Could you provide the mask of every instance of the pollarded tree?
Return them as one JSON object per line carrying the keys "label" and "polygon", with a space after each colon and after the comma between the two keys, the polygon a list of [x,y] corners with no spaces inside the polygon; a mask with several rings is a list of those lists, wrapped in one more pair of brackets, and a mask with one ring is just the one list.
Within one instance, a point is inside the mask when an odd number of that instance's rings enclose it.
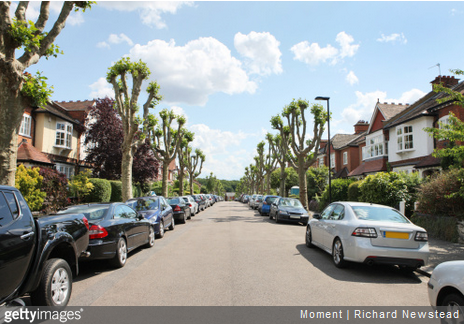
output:
{"label": "pollarded tree", "polygon": [[268,142],[268,154],[266,154],[264,166],[264,174],[265,178],[266,188],[265,190],[268,195],[270,194],[271,185],[271,181],[270,177],[272,172],[276,169],[277,162],[277,158],[276,154],[272,148],[273,138],[272,134],[268,133],[266,135],[266,139]]}
{"label": "pollarded tree", "polygon": [[280,167],[280,186],[279,193],[282,197],[286,197],[287,195],[285,184],[287,175],[286,171],[287,163],[287,158],[289,149],[290,133],[290,129],[288,125],[284,125],[282,118],[278,115],[272,117],[270,121],[273,129],[279,130],[279,133],[272,137],[272,141],[269,136],[268,139],[272,151],[275,156],[278,163]]}
{"label": "pollarded tree", "polygon": [[[190,195],[191,194],[193,194],[193,181],[201,174],[202,166],[205,160],[205,156],[203,152],[199,149],[195,149],[195,155],[191,155],[191,153],[192,149],[190,147],[187,153],[186,159],[187,165],[186,163],[186,168],[189,174]],[[197,169],[199,162],[200,164],[198,170]]]}
{"label": "pollarded tree", "polygon": [[[121,118],[123,131],[121,172],[122,190],[122,197],[123,201],[132,198],[132,167],[134,154],[137,150],[144,142],[149,130],[156,125],[156,118],[149,112],[150,108],[154,108],[162,98],[158,93],[159,89],[159,85],[155,82],[150,82],[146,90],[148,94],[147,100],[143,106],[142,118],[140,118],[139,113],[138,99],[140,94],[143,81],[149,78],[150,72],[146,64],[141,61],[132,63],[128,57],[121,59],[109,68],[107,75],[107,81],[112,84],[115,95],[115,108]],[[132,90],[130,91],[127,78],[131,76]]]}
{"label": "pollarded tree", "polygon": [[[186,130],[181,141],[179,150],[178,151],[179,173],[178,171],[179,191],[179,196],[183,196],[184,194],[184,178],[186,170],[187,164],[187,157],[188,153],[191,148],[189,147],[189,143],[193,141],[194,137],[194,133]],[[193,194],[193,191],[190,193]]]}
{"label": "pollarded tree", "polygon": [[[10,17],[10,1],[0,1],[0,8],[0,150],[0,184],[14,186],[15,180],[18,140],[18,131],[20,127],[25,107],[29,106],[41,107],[46,104],[52,92],[45,82],[46,78],[37,73],[35,77],[24,71],[44,57],[56,56],[61,53],[58,47],[54,43],[57,37],[65,26],[65,22],[72,11],[83,10],[90,8],[91,2],[83,1],[64,1],[61,11],[53,26],[48,32],[44,31],[49,19],[50,2],[42,2],[36,23],[26,20],[26,12],[28,8],[28,1],[20,1],[15,12],[15,17]],[[16,54],[19,49],[21,57],[16,58]]]}
{"label": "pollarded tree", "polygon": [[[185,132],[186,131],[183,127],[186,121],[185,117],[181,115],[177,115],[171,110],[163,109],[159,114],[161,118],[161,123],[156,129],[151,128],[149,133],[153,148],[157,154],[157,158],[162,162],[162,195],[166,198],[168,195],[168,187],[167,183],[168,179],[169,164],[175,159]],[[173,129],[170,125],[177,121],[177,129]]]}
{"label": "pollarded tree", "polygon": [[299,179],[300,197],[300,201],[306,209],[308,205],[307,188],[306,172],[311,165],[317,160],[317,150],[319,149],[321,137],[324,131],[324,126],[328,117],[327,113],[320,104],[313,104],[311,107],[311,113],[314,117],[313,134],[312,139],[307,139],[308,123],[306,114],[307,110],[310,105],[306,100],[299,99],[293,101],[285,107],[282,114],[287,120],[290,132],[290,146],[291,150],[289,156],[291,164],[298,174]]}

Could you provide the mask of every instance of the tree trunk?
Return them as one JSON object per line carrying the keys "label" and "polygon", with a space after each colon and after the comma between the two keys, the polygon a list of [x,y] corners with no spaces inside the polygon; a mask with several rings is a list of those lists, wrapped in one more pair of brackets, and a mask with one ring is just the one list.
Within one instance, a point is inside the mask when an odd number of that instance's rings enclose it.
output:
{"label": "tree trunk", "polygon": [[286,175],[285,168],[285,164],[283,164],[281,165],[281,169],[280,190],[279,188],[280,192],[279,193],[281,197],[287,197],[286,191],[285,188]]}
{"label": "tree trunk", "polygon": [[184,178],[184,172],[183,167],[180,167],[178,178],[179,184],[179,196],[183,196],[184,194],[184,184],[183,186]]}
{"label": "tree trunk", "polygon": [[190,191],[190,195],[193,195],[194,194],[193,185],[193,172],[189,172],[189,178],[190,184],[189,182]]}
{"label": "tree trunk", "polygon": [[299,187],[299,198],[305,209],[307,209],[308,205],[307,188],[306,170],[304,167],[304,156],[300,156],[298,159],[298,167]]}
{"label": "tree trunk", "polygon": [[168,197],[168,182],[167,184],[168,179],[168,175],[170,160],[169,162],[164,159],[163,160],[162,179],[162,196],[164,197]]}
{"label": "tree trunk", "polygon": [[132,171],[133,157],[132,152],[130,146],[126,148],[126,145],[123,145],[122,159],[121,168],[122,193],[122,198],[123,202],[124,202],[133,197],[132,188]]}

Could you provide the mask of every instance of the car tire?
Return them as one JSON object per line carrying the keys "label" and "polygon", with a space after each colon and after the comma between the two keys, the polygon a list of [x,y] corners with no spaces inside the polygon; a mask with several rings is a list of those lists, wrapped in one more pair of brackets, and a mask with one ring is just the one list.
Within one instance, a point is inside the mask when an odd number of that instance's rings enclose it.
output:
{"label": "car tire", "polygon": [[344,268],[347,266],[347,262],[344,260],[344,256],[343,247],[341,240],[338,238],[336,238],[333,244],[332,253],[332,257],[334,264],[337,268]]}
{"label": "car tire", "polygon": [[269,212],[269,219],[272,220],[273,219],[273,215],[272,217],[271,212]]}
{"label": "car tire", "polygon": [[312,242],[312,236],[311,229],[309,225],[307,225],[306,230],[305,240],[306,244],[307,247],[310,248],[314,247],[313,243]]}
{"label": "car tire", "polygon": [[172,230],[170,231],[174,230],[175,226],[174,216],[173,218],[172,216],[170,227],[169,225],[169,230]]}
{"label": "car tire", "polygon": [[280,213],[276,212],[275,217],[275,222],[278,223],[280,222],[279,217],[278,219],[279,214]]}
{"label": "car tire", "polygon": [[464,298],[463,296],[456,293],[453,293],[446,295],[443,300],[441,306],[464,306]]}
{"label": "car tire", "polygon": [[162,218],[160,221],[159,227],[160,227],[158,236],[157,237],[161,239],[162,238],[163,238],[165,233],[164,226],[164,221]]}
{"label": "car tire", "polygon": [[31,293],[31,297],[32,305],[37,306],[47,306],[57,308],[64,308],[69,302],[72,290],[72,272],[68,263],[64,259],[56,258],[48,260],[45,262],[41,279],[39,286],[35,291]]}
{"label": "car tire", "polygon": [[187,218],[188,219],[190,220],[192,216],[191,213],[190,209],[187,209],[190,211],[188,212],[189,214]]}
{"label": "car tire", "polygon": [[154,226],[150,226],[149,233],[148,241],[145,247],[150,248],[154,246],[155,244],[155,233]]}
{"label": "car tire", "polygon": [[114,258],[110,260],[111,265],[112,265],[116,268],[123,268],[127,261],[127,245],[125,239],[121,237],[118,241],[116,249],[116,254]]}
{"label": "car tire", "polygon": [[181,223],[184,224],[186,223],[186,218],[187,220],[186,215],[184,211],[181,221]]}

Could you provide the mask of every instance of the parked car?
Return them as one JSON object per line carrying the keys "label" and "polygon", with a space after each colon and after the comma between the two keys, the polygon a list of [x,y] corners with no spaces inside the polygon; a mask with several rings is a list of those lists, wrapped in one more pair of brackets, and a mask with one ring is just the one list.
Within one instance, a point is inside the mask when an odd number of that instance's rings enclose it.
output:
{"label": "parked car", "polygon": [[130,199],[126,202],[127,205],[138,212],[151,222],[155,229],[155,235],[159,238],[163,238],[165,233],[165,229],[174,230],[175,226],[175,222],[173,216],[173,212],[171,206],[165,201],[164,197],[160,196],[153,196],[149,197],[142,197]]}
{"label": "parked car", "polygon": [[277,199],[271,204],[269,214],[269,219],[275,219],[276,223],[283,221],[289,222],[293,222],[307,224],[309,217],[308,212],[306,211],[301,203],[298,199],[292,198],[284,198],[282,197]]}
{"label": "parked car", "polygon": [[88,250],[90,254],[89,260],[102,259],[108,259],[111,265],[117,268],[124,267],[127,261],[127,257],[128,253],[143,245],[151,248],[155,243],[155,229],[151,222],[125,204],[120,202],[116,203],[97,203],[71,206],[64,210],[58,214],[80,213],[84,214],[88,220],[90,225],[89,242]]}
{"label": "parked car", "polygon": [[387,206],[354,202],[336,202],[331,204],[320,213],[314,214],[307,224],[305,238],[307,247],[315,245],[332,255],[335,266],[341,268],[346,266],[348,261],[370,264],[384,264],[397,265],[408,270],[412,270],[421,267],[428,261],[429,251],[427,232],[422,228],[415,225],[395,209]]}
{"label": "parked car", "polygon": [[205,199],[203,199],[201,195],[193,195],[193,197],[198,205],[198,210],[201,211],[205,210],[206,208],[206,203]]}
{"label": "parked car", "polygon": [[166,199],[166,200],[173,210],[173,217],[175,218],[175,222],[178,223],[186,223],[186,220],[191,218],[191,215],[190,208],[181,197],[171,197]]}
{"label": "parked car", "polygon": [[195,216],[195,215],[198,211],[198,205],[193,198],[194,197],[188,196],[183,196],[181,197],[189,207],[190,208],[191,216]]}
{"label": "parked car", "polygon": [[72,290],[73,273],[78,274],[78,258],[85,254],[89,241],[89,225],[87,219],[81,214],[42,217],[35,220],[24,198],[17,188],[6,186],[0,186],[0,305],[25,305],[19,298],[28,293],[30,294],[32,305],[37,306],[65,307],[69,302]]}
{"label": "parked car", "polygon": [[250,203],[250,207],[253,209],[258,209],[260,203],[262,203],[262,200],[263,196],[261,195],[256,195],[255,199],[251,202]]}
{"label": "parked car", "polygon": [[269,215],[270,209],[271,204],[278,198],[280,198],[280,196],[279,196],[268,195],[264,196],[258,207],[258,211],[260,212],[260,215]]}
{"label": "parked car", "polygon": [[464,313],[464,260],[458,260],[456,261],[449,261],[439,264],[432,272],[428,285],[428,294],[430,303],[432,307],[445,306],[460,310],[461,320]]}
{"label": "parked car", "polygon": [[254,194],[250,196],[249,195],[248,204],[251,209],[252,207],[252,206],[254,203],[255,198],[256,200],[257,194]]}

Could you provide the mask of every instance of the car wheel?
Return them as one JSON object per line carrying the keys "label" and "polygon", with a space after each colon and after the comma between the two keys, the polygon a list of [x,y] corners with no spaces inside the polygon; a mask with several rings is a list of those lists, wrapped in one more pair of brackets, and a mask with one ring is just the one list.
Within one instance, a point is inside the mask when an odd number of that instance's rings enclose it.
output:
{"label": "car wheel", "polygon": [[159,231],[158,238],[163,238],[165,233],[164,225],[164,221],[162,218],[160,221],[160,226],[159,224],[160,228]]}
{"label": "car wheel", "polygon": [[118,241],[116,250],[116,254],[114,258],[110,260],[110,262],[114,267],[118,268],[122,268],[126,264],[127,258],[127,245],[125,239],[121,237]]}
{"label": "car wheel", "polygon": [[190,214],[188,215],[187,219],[191,219],[192,216],[191,213],[190,209],[187,209],[190,211],[188,213]]}
{"label": "car wheel", "polygon": [[279,217],[278,219],[279,214],[280,213],[276,212],[275,217],[275,222],[278,223],[280,222]]}
{"label": "car wheel", "polygon": [[169,230],[174,230],[175,226],[174,217],[172,217],[171,221],[171,225],[169,226]]}
{"label": "car wheel", "polygon": [[271,213],[270,211],[269,213],[269,219],[271,219],[272,221],[273,217]]}
{"label": "car wheel", "polygon": [[464,306],[464,297],[460,295],[455,293],[453,293],[446,295],[445,298],[444,298],[441,306],[448,306],[453,307]]}
{"label": "car wheel", "polygon": [[186,218],[187,220],[186,216],[185,211],[183,214],[181,223],[184,224],[186,223]]}
{"label": "car wheel", "polygon": [[306,234],[305,236],[306,246],[309,248],[315,247],[314,246],[312,242],[312,235],[310,226],[308,225],[306,229]]}
{"label": "car wheel", "polygon": [[338,237],[334,242],[332,252],[333,261],[336,267],[339,268],[343,268],[347,266],[347,262],[344,259],[344,254],[343,247],[342,243]]}
{"label": "car wheel", "polygon": [[45,262],[41,280],[39,286],[31,295],[32,304],[36,306],[49,306],[57,308],[65,307],[68,303],[72,292],[72,272],[68,264],[64,259],[54,258],[48,260]]}
{"label": "car wheel", "polygon": [[153,226],[150,226],[148,239],[148,243],[146,245],[147,248],[150,248],[154,246],[155,242],[155,231]]}

